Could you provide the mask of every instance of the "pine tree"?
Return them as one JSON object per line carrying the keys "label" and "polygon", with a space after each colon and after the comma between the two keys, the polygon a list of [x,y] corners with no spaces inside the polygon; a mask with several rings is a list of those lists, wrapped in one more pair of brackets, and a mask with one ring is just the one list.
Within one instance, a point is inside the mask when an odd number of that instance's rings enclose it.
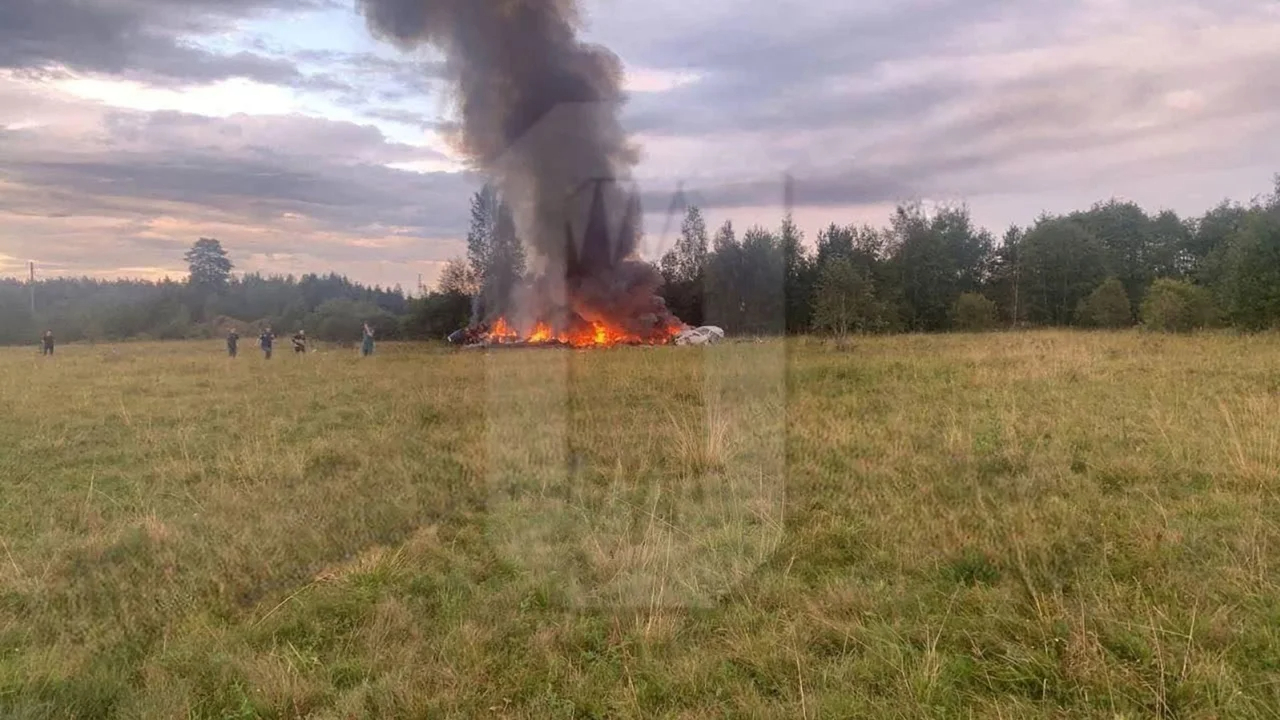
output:
{"label": "pine tree", "polygon": [[199,238],[184,256],[189,268],[188,284],[219,291],[227,286],[233,265],[218,240],[211,238]]}

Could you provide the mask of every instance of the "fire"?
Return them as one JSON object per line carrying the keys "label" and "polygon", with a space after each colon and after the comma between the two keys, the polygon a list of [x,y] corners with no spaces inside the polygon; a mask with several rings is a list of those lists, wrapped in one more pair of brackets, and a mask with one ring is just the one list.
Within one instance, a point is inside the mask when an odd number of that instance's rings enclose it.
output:
{"label": "fire", "polygon": [[500,342],[509,341],[514,341],[519,339],[519,334],[506,322],[505,318],[499,318],[494,324],[489,333],[490,337]]}
{"label": "fire", "polygon": [[553,338],[551,328],[544,323],[540,322],[535,326],[533,331],[525,342],[536,343],[543,343],[550,342],[554,339],[563,343],[562,336]]}
{"label": "fire", "polygon": [[590,321],[570,331],[555,332],[546,322],[538,322],[528,334],[523,336],[504,318],[498,318],[483,337],[485,341],[492,344],[561,345],[577,348],[606,347],[622,344],[639,345],[665,344],[672,341],[680,330],[673,328],[659,329],[651,337],[640,336],[604,322]]}

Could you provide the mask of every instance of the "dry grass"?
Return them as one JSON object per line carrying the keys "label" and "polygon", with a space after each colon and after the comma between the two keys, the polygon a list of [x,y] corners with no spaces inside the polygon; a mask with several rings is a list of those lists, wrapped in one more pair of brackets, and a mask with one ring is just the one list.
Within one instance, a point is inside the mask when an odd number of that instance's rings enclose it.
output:
{"label": "dry grass", "polygon": [[0,350],[0,715],[6,718],[771,717],[1277,717],[1280,695],[1280,337],[1046,333],[862,339],[843,349],[815,341],[593,352],[508,351],[487,355],[389,344],[365,361],[348,351],[225,359],[216,343],[61,348],[51,361],[30,350]]}

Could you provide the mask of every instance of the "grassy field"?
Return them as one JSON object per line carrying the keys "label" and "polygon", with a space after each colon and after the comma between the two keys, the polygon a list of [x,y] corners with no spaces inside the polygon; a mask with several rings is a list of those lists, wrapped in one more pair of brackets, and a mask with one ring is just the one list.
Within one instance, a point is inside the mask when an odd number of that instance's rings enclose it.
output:
{"label": "grassy field", "polygon": [[306,355],[224,357],[219,343],[60,347],[51,360],[28,348],[0,351],[0,718],[604,718],[1091,717],[1278,718],[1280,710],[1280,337],[1043,333],[865,339],[840,348],[813,339],[700,348],[477,352],[385,344],[368,360],[337,348]]}

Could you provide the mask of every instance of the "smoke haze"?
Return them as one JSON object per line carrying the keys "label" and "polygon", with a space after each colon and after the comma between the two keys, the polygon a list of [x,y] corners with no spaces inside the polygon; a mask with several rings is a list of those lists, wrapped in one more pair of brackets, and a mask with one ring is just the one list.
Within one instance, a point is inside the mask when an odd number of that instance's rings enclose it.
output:
{"label": "smoke haze", "polygon": [[661,278],[653,267],[635,258],[641,216],[631,178],[639,153],[627,138],[620,121],[623,69],[620,60],[608,49],[579,41],[579,9],[573,0],[359,0],[372,31],[406,49],[427,45],[442,51],[461,124],[454,142],[476,168],[491,177],[512,209],[520,236],[531,250],[531,268],[539,279],[514,297],[514,310],[528,322],[570,310],[581,318],[605,317],[628,326],[678,323],[654,297]]}

